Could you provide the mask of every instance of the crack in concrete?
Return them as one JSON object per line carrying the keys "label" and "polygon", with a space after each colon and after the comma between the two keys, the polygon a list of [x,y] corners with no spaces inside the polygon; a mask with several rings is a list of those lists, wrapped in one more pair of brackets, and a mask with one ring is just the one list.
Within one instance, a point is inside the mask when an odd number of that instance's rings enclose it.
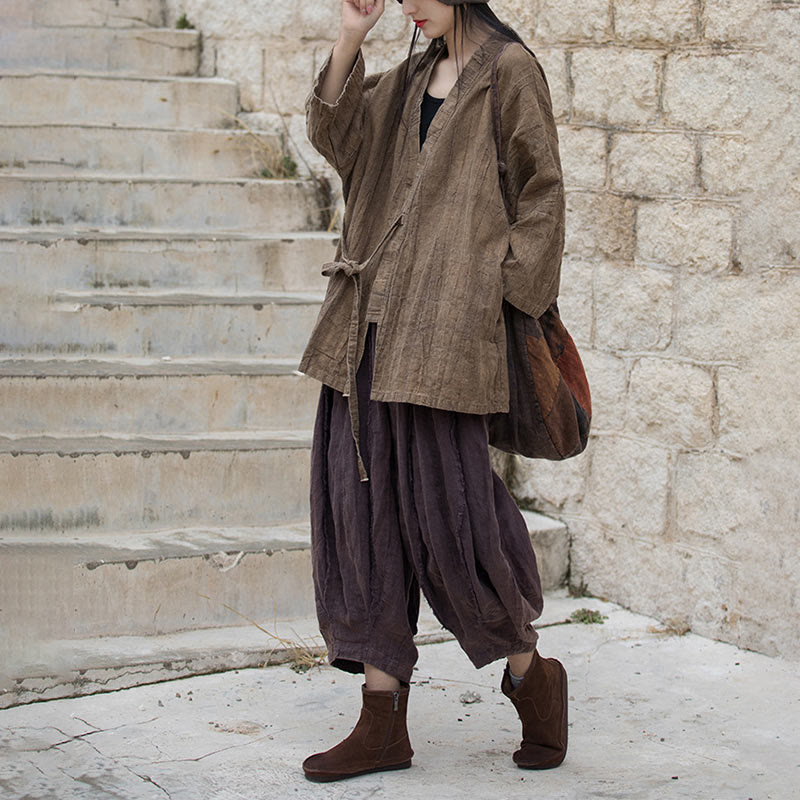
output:
{"label": "crack in concrete", "polygon": [[[105,754],[84,737],[102,731],[99,729],[76,737],[72,737],[72,739],[86,744],[97,753],[98,756],[105,760],[111,765],[115,767],[121,767],[133,772],[130,768],[116,760],[115,758]],[[104,791],[108,791],[108,787],[99,787],[96,782],[91,779],[87,776],[77,776],[72,775],[63,768],[59,767],[61,772],[73,781],[83,783],[98,789],[102,788]],[[119,800],[129,800],[126,796],[113,792],[111,796],[119,798]],[[127,725],[122,725],[114,728],[106,729],[110,731],[125,727]]]}
{"label": "crack in concrete", "polygon": [[[71,736],[56,726],[48,726],[41,728],[26,727],[15,729],[8,729],[12,732],[16,730],[34,730],[39,731],[54,730],[65,737],[63,741],[57,742],[43,748],[38,748],[32,751],[26,751],[39,753],[58,748],[66,744],[77,742],[87,745],[112,767],[125,769],[143,782],[151,784],[160,790],[171,800],[171,793],[150,776],[141,774],[131,767],[114,757],[104,753],[86,738],[98,733],[115,731],[134,725],[148,724],[159,719],[158,717],[135,723],[127,723],[109,728],[101,728],[76,715],[72,716],[93,729],[84,733]],[[76,776],[67,771],[67,769],[59,766],[58,770],[73,782],[81,782],[99,789],[93,781],[84,776]],[[28,763],[44,777],[49,777],[39,766],[27,758]],[[122,800],[122,795],[114,794]],[[162,752],[160,748],[156,747],[157,751]]]}
{"label": "crack in concrete", "polygon": [[180,758],[151,762],[151,766],[167,764],[190,762],[199,762],[211,756],[231,750],[252,746],[269,737],[265,736],[250,741],[231,745],[206,753],[200,756]]}
{"label": "crack in concrete", "polygon": [[[112,681],[125,680],[129,676],[146,675],[163,672],[164,668],[161,662],[143,665],[141,669],[127,669],[123,671],[116,671],[113,667],[109,668],[110,672],[108,677],[95,676],[90,678],[78,677],[61,680],[56,676],[52,675],[40,676],[39,680],[43,679],[52,680],[52,683],[38,687],[24,685],[24,681],[14,693],[18,696],[23,693],[28,693],[34,695],[44,695],[56,688],[63,686],[84,686],[93,684],[104,687]],[[135,686],[144,685],[149,682],[145,682],[125,685],[115,689],[110,689],[107,693],[123,691]],[[175,679],[173,674],[150,682],[162,682]],[[45,698],[45,701],[60,698],[55,697],[51,698]],[[77,675],[78,670],[71,670]]]}
{"label": "crack in concrete", "polygon": [[10,727],[6,729],[12,734],[27,731],[43,732],[48,731],[55,731],[65,738],[61,741],[55,742],[44,747],[22,748],[19,752],[36,753],[46,752],[74,742],[86,742],[101,755],[104,755],[87,741],[87,737],[100,733],[111,732],[137,725],[144,725],[157,721],[160,717],[156,717],[143,721],[123,724],[109,728],[100,728],[79,717],[73,717],[94,729],[80,734],[71,735],[54,725],[37,728],[32,726]]}
{"label": "crack in concrete", "polygon": [[126,765],[120,764],[126,769],[144,782],[151,784],[163,792],[171,800],[171,796],[170,792],[151,777],[147,775],[143,775]]}
{"label": "crack in concrete", "polygon": [[40,773],[43,777],[47,777],[47,776],[43,769],[40,767],[34,762],[29,759],[27,759],[27,763]]}
{"label": "crack in concrete", "polygon": [[76,715],[73,714],[72,717],[80,721],[89,727],[94,729],[96,731],[100,731],[101,728]]}

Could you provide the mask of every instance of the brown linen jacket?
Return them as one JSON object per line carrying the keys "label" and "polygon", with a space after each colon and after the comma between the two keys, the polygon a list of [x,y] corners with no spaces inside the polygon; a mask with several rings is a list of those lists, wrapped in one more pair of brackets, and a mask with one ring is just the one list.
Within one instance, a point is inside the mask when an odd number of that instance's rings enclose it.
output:
{"label": "brown linen jacket", "polygon": [[[306,102],[307,133],[311,143],[341,175],[345,205],[343,229],[334,260],[322,269],[330,278],[326,295],[299,370],[348,395],[362,353],[368,321],[378,322],[371,400],[414,403],[442,409],[479,414],[508,410],[509,396],[502,298],[533,316],[540,316],[557,297],[564,238],[564,193],[556,130],[547,83],[537,60],[518,43],[507,44],[500,57],[497,70],[507,194],[514,217],[509,220],[501,194],[489,88],[493,58],[505,42],[491,36],[472,56],[432,121],[423,148],[419,147],[420,104],[433,67],[433,62],[414,78],[399,124],[396,113],[403,93],[404,62],[391,70],[365,77],[365,64],[360,50],[338,101],[329,105],[318,96],[330,59],[329,55]],[[357,429],[358,409],[353,409],[354,433]],[[422,53],[412,55],[412,71]]]}

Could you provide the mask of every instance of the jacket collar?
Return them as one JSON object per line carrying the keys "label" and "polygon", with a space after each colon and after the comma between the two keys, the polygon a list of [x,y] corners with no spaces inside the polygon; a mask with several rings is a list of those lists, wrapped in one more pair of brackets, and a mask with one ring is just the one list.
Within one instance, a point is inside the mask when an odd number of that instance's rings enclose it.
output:
{"label": "jacket collar", "polygon": [[[460,95],[464,94],[478,76],[489,67],[496,52],[508,42],[491,34],[473,53],[464,66],[458,78],[434,117],[426,136],[426,142],[433,142],[452,116]],[[411,102],[409,125],[412,131],[418,130],[420,122],[420,108],[424,92],[428,86],[433,69],[444,53],[443,49],[435,59],[417,76],[409,94]],[[418,137],[415,140],[418,148]]]}

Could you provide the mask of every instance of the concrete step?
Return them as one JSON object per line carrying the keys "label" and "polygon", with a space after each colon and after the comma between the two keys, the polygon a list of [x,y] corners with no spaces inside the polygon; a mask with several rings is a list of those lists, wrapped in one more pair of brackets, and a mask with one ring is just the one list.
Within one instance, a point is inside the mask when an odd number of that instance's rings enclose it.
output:
{"label": "concrete step", "polygon": [[267,229],[276,232],[319,228],[320,218],[316,195],[311,182],[298,180],[222,179],[193,181],[185,178],[126,176],[64,176],[0,174],[0,196],[4,198],[0,211],[0,226],[53,224],[67,226],[74,225],[77,230],[94,226],[158,226],[162,228],[210,228],[227,231],[255,232]]}
{"label": "concrete step", "polygon": [[165,23],[163,3],[158,0],[4,0],[0,7],[0,26],[52,26],[159,27]]}
{"label": "concrete step", "polygon": [[309,293],[264,293],[244,296],[219,292],[205,295],[170,292],[101,292],[60,292],[58,302],[48,305],[16,304],[13,312],[0,318],[0,350],[7,356],[74,354],[180,358],[187,357],[297,357],[303,350],[317,317],[323,296]]}
{"label": "concrete step", "polygon": [[45,123],[76,124],[104,124],[125,126],[229,128],[238,110],[238,88],[235,82],[217,78],[175,77],[162,78],[142,76],[102,74],[73,70],[61,72],[54,70],[39,69],[35,70],[3,70],[0,74],[0,106],[3,110],[3,123],[32,125]]}
{"label": "concrete step", "polygon": [[200,37],[198,31],[142,28],[123,29],[115,28],[56,27],[48,28],[0,29],[0,69],[71,69],[159,76],[187,76],[196,74],[199,65]]}
{"label": "concrete step", "polygon": [[39,436],[55,430],[71,436],[109,432],[132,434],[156,433],[189,435],[200,431],[217,434],[266,430],[310,430],[313,426],[320,385],[308,377],[285,372],[285,361],[261,363],[261,375],[210,374],[206,375],[148,375],[139,369],[137,375],[117,376],[83,375],[79,376],[47,375],[45,363],[22,361],[31,377],[3,377],[9,366],[6,360],[0,360],[0,394],[2,398],[2,433],[17,436]]}
{"label": "concrete step", "polygon": [[308,514],[309,434],[292,431],[191,436],[187,435],[3,437],[0,446],[0,484],[3,488],[3,503],[0,512],[0,533],[7,534],[61,533],[68,536],[128,530],[153,530],[166,528],[264,525],[302,518]]}
{"label": "concrete step", "polygon": [[0,286],[5,291],[36,292],[49,295],[56,289],[120,289],[125,288],[170,289],[214,287],[228,291],[255,292],[269,290],[324,292],[328,279],[321,275],[322,265],[334,257],[338,235],[320,231],[253,234],[225,234],[200,230],[164,232],[132,229],[76,232],[72,229],[35,227],[23,229],[0,228]]}
{"label": "concrete step", "polygon": [[[5,652],[5,670],[0,670],[0,709],[45,700],[94,694],[187,677],[236,669],[257,668],[291,662],[300,668],[324,657],[325,647],[314,615],[302,619],[286,620],[267,619],[249,624],[210,629],[186,630],[175,633],[150,636],[120,636],[39,642],[24,639],[12,642]],[[452,635],[443,629],[423,601],[415,643],[419,646],[453,639]]]}
{"label": "concrete step", "polygon": [[182,291],[171,289],[134,289],[97,290],[62,290],[55,293],[52,298],[55,304],[98,306],[108,309],[123,306],[129,307],[144,306],[206,306],[210,305],[243,306],[285,305],[298,306],[321,303],[323,298],[322,294],[310,292],[256,292],[248,293],[198,289]]}
{"label": "concrete step", "polygon": [[[213,671],[295,659],[299,648],[319,655],[323,647],[316,626],[307,521],[271,527],[173,530],[77,537],[2,535],[0,557],[14,579],[0,587],[0,614],[9,614],[3,627],[11,640],[26,645],[13,654],[11,671],[26,679],[9,683],[10,693],[0,694],[0,704],[26,703],[26,692],[52,697],[75,693],[78,674],[83,678],[79,691],[99,691]],[[564,583],[568,564],[568,532],[563,524],[531,512],[524,512],[546,592]],[[417,644],[449,638],[423,601]]]}
{"label": "concrete step", "polygon": [[165,454],[178,453],[187,460],[192,452],[242,452],[307,448],[312,444],[308,431],[235,431],[175,433],[127,433],[70,434],[66,433],[20,434],[0,433],[0,454],[10,454],[14,456],[55,454],[66,457],[75,458],[85,455],[93,456],[110,453],[118,456],[132,454],[137,454],[148,458],[155,453]]}
{"label": "concrete step", "polygon": [[91,377],[123,379],[129,377],[147,378],[157,376],[175,377],[184,376],[261,376],[296,375],[297,358],[238,358],[234,359],[176,358],[109,358],[78,356],[71,356],[16,358],[0,358],[0,378],[39,377],[43,379],[54,377],[78,378]]}
{"label": "concrete step", "polygon": [[[76,535],[0,536],[0,554],[5,574],[14,575],[37,588],[40,598],[26,614],[25,628],[29,637],[42,641],[56,637],[63,640],[122,635],[156,635],[184,630],[246,624],[245,617],[261,620],[288,619],[314,615],[314,594],[311,576],[308,523],[287,523],[273,527],[182,529],[154,531],[128,531],[97,535],[80,533]],[[13,579],[0,590],[3,610],[13,606],[20,587]]]}
{"label": "concrete step", "polygon": [[97,125],[40,125],[5,125],[0,140],[0,170],[6,172],[19,171],[70,175],[87,171],[102,174],[165,175],[198,178],[260,177],[272,154],[281,152],[280,138],[268,132],[241,130],[137,128]]}

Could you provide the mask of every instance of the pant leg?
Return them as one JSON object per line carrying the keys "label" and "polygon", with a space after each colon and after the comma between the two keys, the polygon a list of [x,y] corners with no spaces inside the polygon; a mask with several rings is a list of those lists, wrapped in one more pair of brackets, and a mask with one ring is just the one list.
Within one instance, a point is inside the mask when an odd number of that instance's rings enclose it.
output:
{"label": "pant leg", "polygon": [[531,623],[542,614],[542,592],[538,569],[525,520],[499,476],[493,471],[489,457],[487,417],[440,410],[414,405],[400,405],[392,417],[398,460],[401,530],[421,589],[440,622],[456,636],[462,648],[477,668],[504,656],[533,650],[539,637]]}
{"label": "pant leg", "polygon": [[322,386],[312,449],[311,508],[313,565],[318,618],[333,666],[359,673],[367,662],[403,680],[409,680],[417,655],[414,643],[420,586],[443,627],[453,632],[474,664],[479,667],[506,655],[533,650],[538,637],[530,623],[541,614],[542,598],[537,566],[524,519],[489,460],[487,418],[402,403],[382,403],[369,400],[375,330],[370,326],[365,353],[357,375],[361,419],[360,442],[370,481],[360,482],[346,398],[329,387]]}
{"label": "pant leg", "polygon": [[312,560],[318,620],[332,665],[350,672],[363,672],[363,663],[369,663],[404,681],[409,681],[418,653],[413,641],[419,608],[419,588],[401,534],[388,404],[369,402],[375,331],[371,324],[356,381],[359,396],[361,452],[371,480],[360,482],[347,398],[333,388],[322,385],[312,445],[311,504]]}

